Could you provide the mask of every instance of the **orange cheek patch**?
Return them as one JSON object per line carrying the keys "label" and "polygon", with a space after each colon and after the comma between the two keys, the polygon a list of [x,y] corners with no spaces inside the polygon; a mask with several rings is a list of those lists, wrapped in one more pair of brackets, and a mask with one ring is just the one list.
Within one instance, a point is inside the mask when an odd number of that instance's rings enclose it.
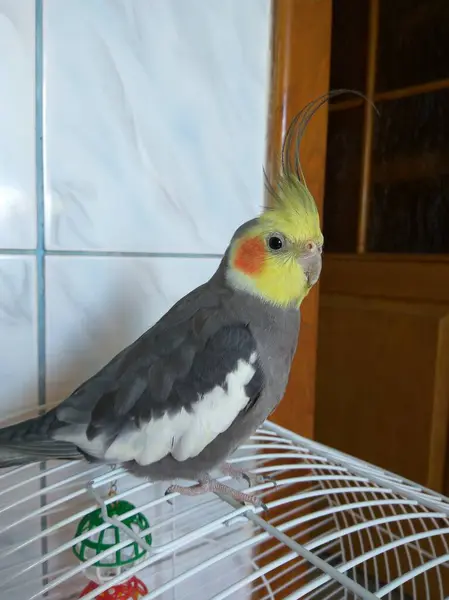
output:
{"label": "orange cheek patch", "polygon": [[242,241],[237,248],[234,260],[234,267],[248,275],[254,275],[260,273],[263,267],[265,255],[265,246],[263,241],[258,237],[254,237]]}

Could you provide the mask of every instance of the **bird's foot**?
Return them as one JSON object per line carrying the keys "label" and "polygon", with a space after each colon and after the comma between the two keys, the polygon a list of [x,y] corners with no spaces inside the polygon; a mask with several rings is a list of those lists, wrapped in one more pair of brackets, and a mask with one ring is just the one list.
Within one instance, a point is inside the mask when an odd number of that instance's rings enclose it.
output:
{"label": "bird's foot", "polygon": [[210,492],[224,495],[230,497],[239,502],[251,504],[256,507],[261,507],[265,510],[267,510],[267,506],[257,496],[237,490],[220,482],[219,482],[207,475],[199,478],[199,484],[191,486],[172,485],[166,490],[165,495],[176,492],[182,495],[191,496],[201,495]]}
{"label": "bird's foot", "polygon": [[274,477],[267,476],[253,473],[239,469],[235,467],[229,463],[226,462],[219,466],[221,471],[224,475],[227,475],[234,479],[239,480],[243,479],[247,481],[248,485],[251,486],[257,485],[265,483],[272,483],[274,487],[278,485]]}

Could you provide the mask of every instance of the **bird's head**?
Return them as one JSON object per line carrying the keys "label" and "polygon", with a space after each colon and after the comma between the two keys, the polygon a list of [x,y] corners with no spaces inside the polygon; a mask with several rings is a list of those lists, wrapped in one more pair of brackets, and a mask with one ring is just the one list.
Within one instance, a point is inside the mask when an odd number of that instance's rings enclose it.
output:
{"label": "bird's head", "polygon": [[285,308],[298,307],[319,278],[321,272],[323,239],[317,206],[307,186],[299,159],[300,143],[308,123],[318,108],[333,96],[345,92],[340,90],[331,92],[308,104],[293,120],[286,134],[282,150],[281,172],[273,186],[267,182],[267,188],[271,197],[270,206],[257,218],[243,225],[235,232],[227,253],[226,276],[228,282],[236,289],[255,295],[268,302]]}
{"label": "bird's head", "polygon": [[284,307],[299,306],[314,284],[318,281],[321,270],[321,257],[323,240],[317,207],[313,198],[305,185],[298,178],[292,178],[282,182],[276,191],[277,197],[272,207],[264,212],[260,217],[242,226],[234,235],[228,254],[227,279],[233,287],[256,295],[269,302]]}

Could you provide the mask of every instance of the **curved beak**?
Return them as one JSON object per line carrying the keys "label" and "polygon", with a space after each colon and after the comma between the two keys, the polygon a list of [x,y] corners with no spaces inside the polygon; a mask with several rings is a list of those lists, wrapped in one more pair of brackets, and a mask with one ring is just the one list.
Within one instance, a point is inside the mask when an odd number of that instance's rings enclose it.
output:
{"label": "curved beak", "polygon": [[322,267],[322,259],[320,251],[316,250],[314,252],[300,257],[298,261],[304,272],[308,283],[309,287],[311,287],[316,284],[320,276],[321,271]]}

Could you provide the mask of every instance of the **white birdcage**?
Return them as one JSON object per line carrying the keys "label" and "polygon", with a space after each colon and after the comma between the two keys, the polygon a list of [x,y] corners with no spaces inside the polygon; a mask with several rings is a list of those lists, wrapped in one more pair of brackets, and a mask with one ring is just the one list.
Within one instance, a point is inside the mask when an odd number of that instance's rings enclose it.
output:
{"label": "white birdcage", "polygon": [[[449,597],[449,500],[406,480],[292,433],[268,422],[233,456],[233,462],[274,478],[278,485],[268,482],[252,488],[264,499],[269,511],[250,508],[211,494],[193,498],[172,495],[172,505],[163,494],[167,486],[137,479],[122,470],[75,462],[23,466],[0,472],[0,566],[0,600],[65,600],[78,597],[87,580],[83,574],[99,557],[91,557],[84,565],[77,560],[71,548],[82,540],[73,537],[80,520],[99,506],[105,511],[108,504],[119,499],[126,499],[145,515],[149,524],[147,530],[139,531],[120,525],[125,540],[103,552],[106,557],[134,541],[146,552],[143,558],[83,597],[88,600],[137,574],[149,590],[144,599],[215,600],[251,598],[264,599],[392,599],[442,600]],[[107,496],[113,481],[117,486],[117,496]],[[141,540],[150,533],[152,546]],[[104,522],[96,533],[108,527]]]}

